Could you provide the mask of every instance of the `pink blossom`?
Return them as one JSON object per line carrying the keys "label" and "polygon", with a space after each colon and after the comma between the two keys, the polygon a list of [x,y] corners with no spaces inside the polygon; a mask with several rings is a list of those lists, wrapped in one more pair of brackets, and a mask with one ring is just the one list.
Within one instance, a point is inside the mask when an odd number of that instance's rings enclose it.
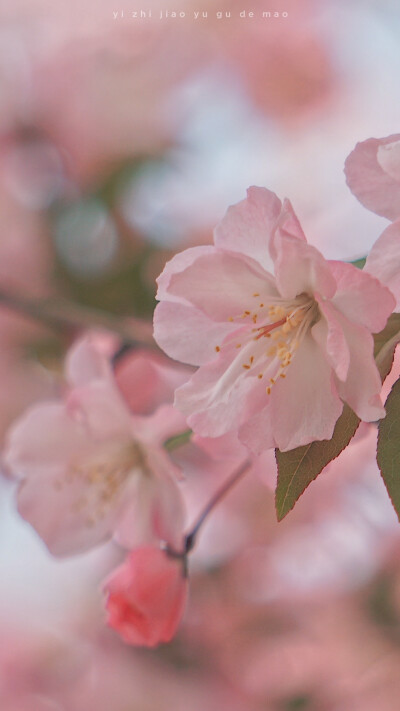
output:
{"label": "pink blossom", "polygon": [[368,272],[380,280],[382,284],[388,287],[396,299],[395,311],[400,312],[400,218],[388,226],[376,241],[367,257],[364,271]]}
{"label": "pink blossom", "polygon": [[231,207],[215,232],[215,245],[189,249],[179,254],[168,263],[158,281],[160,302],[155,311],[155,339],[171,357],[200,367],[190,380],[176,391],[176,404],[187,417],[189,425],[200,435],[216,437],[232,430],[238,431],[240,440],[257,453],[274,446],[285,451],[312,441],[330,438],[345,401],[364,421],[373,421],[385,416],[380,397],[381,382],[373,357],[373,333],[381,331],[394,307],[394,297],[375,278],[349,264],[325,260],[317,249],[308,244],[289,200],[283,203],[269,190],[254,187],[249,189],[247,199]]}
{"label": "pink blossom", "polygon": [[[185,419],[171,405],[160,405],[151,415],[133,414],[116,383],[107,354],[109,342],[90,334],[74,346],[68,355],[66,370],[70,385],[63,400],[48,402],[32,407],[13,426],[9,434],[5,454],[5,462],[13,474],[22,480],[18,492],[18,508],[20,513],[36,530],[54,555],[65,555],[85,551],[115,535],[120,543],[129,547],[143,541],[166,539],[172,544],[181,533],[184,517],[183,505],[177,483],[180,472],[170,459],[163,445],[167,438],[185,429]],[[141,377],[130,383],[131,390],[142,387]],[[134,355],[136,364],[145,359],[144,354]],[[146,353],[146,360],[151,363],[153,355]],[[138,367],[138,373],[143,374],[143,368]]]}
{"label": "pink blossom", "polygon": [[174,635],[185,608],[187,593],[187,580],[184,574],[182,560],[172,558],[159,548],[148,546],[133,550],[122,565],[114,571],[105,584],[105,590],[108,594],[106,605],[108,613],[108,624],[117,631],[125,641],[131,644],[153,647],[162,642],[169,642]]}
{"label": "pink blossom", "polygon": [[348,157],[345,164],[345,171],[348,185],[353,193],[364,206],[376,213],[391,220],[393,224],[386,228],[373,246],[367,258],[365,270],[376,277],[391,290],[397,301],[396,311],[400,311],[400,133],[379,139],[371,138],[358,144]]}
{"label": "pink blossom", "polygon": [[395,134],[381,139],[371,138],[357,144],[355,148],[346,159],[345,166],[345,172],[348,186],[353,193],[364,206],[374,212],[391,220],[396,220],[400,215],[400,134]]}

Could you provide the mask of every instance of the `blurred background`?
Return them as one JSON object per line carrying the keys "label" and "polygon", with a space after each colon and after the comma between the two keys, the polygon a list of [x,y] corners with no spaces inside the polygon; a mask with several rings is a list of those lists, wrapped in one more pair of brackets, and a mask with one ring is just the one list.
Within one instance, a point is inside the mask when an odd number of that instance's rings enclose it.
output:
{"label": "blurred background", "polygon": [[[269,0],[238,1],[156,0],[0,0],[0,438],[3,443],[8,426],[30,403],[51,398],[60,391],[63,356],[75,334],[76,314],[82,322],[141,328],[147,339],[154,305],[155,281],[167,258],[189,246],[212,242],[212,229],[230,204],[242,199],[248,185],[262,185],[291,200],[308,237],[328,258],[352,259],[365,255],[387,222],[361,207],[346,187],[342,164],[358,140],[400,132],[400,11],[395,0]],[[338,461],[333,462],[284,523],[276,524],[272,492],[261,472],[229,497],[210,520],[192,563],[190,603],[177,640],[152,652],[130,649],[105,628],[99,583],[122,555],[112,544],[69,561],[52,559],[37,535],[15,512],[14,485],[4,476],[0,481],[0,710],[8,711],[140,711],[220,709],[260,711],[397,711],[400,688],[400,530],[374,461],[376,434],[373,427],[365,427]],[[41,321],[26,316],[26,302],[46,315]],[[68,314],[71,329],[58,316]]]}

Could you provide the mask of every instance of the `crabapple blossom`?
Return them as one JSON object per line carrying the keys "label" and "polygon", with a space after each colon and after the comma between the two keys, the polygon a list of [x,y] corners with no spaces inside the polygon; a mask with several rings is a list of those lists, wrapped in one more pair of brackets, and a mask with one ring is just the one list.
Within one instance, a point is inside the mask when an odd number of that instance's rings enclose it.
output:
{"label": "crabapple blossom", "polygon": [[174,635],[185,608],[188,584],[182,560],[169,557],[167,553],[156,547],[146,546],[132,551],[122,565],[114,571],[105,583],[107,598],[108,624],[117,631],[125,641],[131,644],[153,647],[162,642],[169,642]]}
{"label": "crabapple blossom", "polygon": [[381,139],[372,138],[359,142],[347,158],[345,164],[345,171],[347,183],[351,191],[364,206],[374,212],[393,221],[400,217],[400,134],[395,134]]}
{"label": "crabapple blossom", "polygon": [[156,341],[171,357],[200,367],[190,380],[176,391],[175,405],[187,416],[188,423],[199,435],[217,437],[229,431],[237,431],[241,442],[258,453],[272,446],[285,451],[315,440],[329,439],[345,402],[365,421],[375,421],[385,415],[380,398],[381,382],[373,357],[373,334],[383,329],[394,306],[393,296],[377,279],[347,263],[325,260],[321,253],[307,242],[298,220],[289,201],[283,203],[268,189],[251,187],[245,200],[231,207],[215,231],[215,245],[187,249],[168,262],[158,281],[158,303],[154,320]]}
{"label": "crabapple blossom", "polygon": [[345,164],[345,171],[348,185],[353,193],[364,206],[376,213],[391,220],[394,223],[385,229],[373,246],[366,260],[365,270],[374,275],[391,290],[397,300],[396,311],[400,311],[400,133],[379,139],[371,138],[358,144],[348,157]]}
{"label": "crabapple blossom", "polygon": [[[74,345],[67,357],[67,375],[70,385],[62,401],[47,402],[31,407],[11,428],[5,453],[5,463],[14,475],[22,480],[18,493],[18,508],[20,513],[36,530],[54,555],[67,555],[87,550],[114,535],[121,544],[130,547],[140,542],[165,539],[172,543],[181,535],[184,517],[183,504],[177,482],[180,472],[170,459],[163,445],[166,439],[185,428],[185,418],[170,405],[161,404],[150,416],[133,413],[114,377],[107,351],[111,344],[104,338],[92,333]],[[143,380],[143,361],[147,360],[147,377],[153,377],[157,368],[160,383],[163,375],[157,357],[151,370],[152,354],[133,355],[135,363],[129,367],[139,376],[130,380],[130,400],[135,387],[140,390]],[[143,403],[138,402],[138,409],[143,408]]]}

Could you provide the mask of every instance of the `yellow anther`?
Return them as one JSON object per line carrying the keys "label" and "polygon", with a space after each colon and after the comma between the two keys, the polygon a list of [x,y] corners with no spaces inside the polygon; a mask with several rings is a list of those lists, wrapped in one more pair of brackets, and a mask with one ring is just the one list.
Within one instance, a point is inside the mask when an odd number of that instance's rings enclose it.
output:
{"label": "yellow anther", "polygon": [[252,319],[255,324],[257,321],[258,314],[257,316],[256,312],[254,315],[253,313]]}
{"label": "yellow anther", "polygon": [[219,346],[218,345],[215,347],[215,351],[217,352],[221,352],[219,351],[221,350]]}
{"label": "yellow anther", "polygon": [[257,293],[255,293],[254,292],[253,297],[258,297],[260,295],[257,291]]}
{"label": "yellow anther", "polygon": [[262,304],[261,302],[259,305],[260,308],[263,308],[264,306],[263,302]]}
{"label": "yellow anther", "polygon": [[251,365],[254,361],[254,357],[252,355],[250,358],[250,363]]}
{"label": "yellow anther", "polygon": [[267,354],[267,356],[270,357],[272,357],[276,355],[276,346],[272,346],[268,349]]}
{"label": "yellow anther", "polygon": [[271,392],[271,387],[267,387],[266,389],[266,393],[269,395]]}
{"label": "yellow anther", "polygon": [[286,374],[282,373],[280,373],[280,377],[283,378],[287,377],[286,376]]}
{"label": "yellow anther", "polygon": [[263,373],[259,373],[261,374],[258,374],[258,378],[261,379],[263,378]]}
{"label": "yellow anther", "polygon": [[237,345],[236,343],[236,348],[241,348],[241,345],[243,344],[238,343]]}
{"label": "yellow anther", "polygon": [[234,318],[232,317],[228,317],[228,321],[231,322],[235,321],[234,320]]}
{"label": "yellow anther", "polygon": [[241,366],[245,369],[250,369],[250,365],[247,364],[243,364],[243,366]]}

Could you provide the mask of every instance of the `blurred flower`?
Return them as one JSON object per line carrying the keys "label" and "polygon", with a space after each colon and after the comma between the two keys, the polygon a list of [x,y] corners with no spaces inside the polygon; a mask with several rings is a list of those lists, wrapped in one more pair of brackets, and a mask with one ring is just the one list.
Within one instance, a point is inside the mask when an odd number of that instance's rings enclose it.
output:
{"label": "blurred flower", "polygon": [[400,215],[400,133],[379,139],[371,138],[357,144],[355,148],[346,159],[345,168],[347,183],[350,189],[360,202],[367,208],[378,214],[391,220],[396,220]]}
{"label": "blurred flower", "polygon": [[346,178],[351,191],[364,206],[376,213],[393,221],[393,224],[387,227],[372,247],[365,264],[365,270],[376,277],[391,290],[397,301],[397,312],[400,308],[400,133],[379,139],[371,138],[357,144],[346,160],[345,167]]}
{"label": "blurred flower", "polygon": [[257,453],[271,447],[288,450],[315,440],[330,439],[345,400],[363,420],[372,421],[385,416],[380,398],[381,382],[373,357],[373,333],[382,330],[394,306],[393,296],[377,280],[349,264],[326,261],[318,250],[308,244],[289,202],[281,203],[274,193],[261,188],[249,188],[247,199],[231,207],[215,232],[215,247],[200,247],[186,250],[168,263],[158,281],[160,302],[155,311],[155,339],[171,357],[202,367],[176,393],[176,404],[188,417],[188,424],[200,435],[215,437],[237,429],[241,441]]}
{"label": "blurred flower", "polygon": [[[20,514],[33,525],[53,553],[63,555],[84,551],[108,539],[114,534],[123,545],[132,546],[138,541],[150,541],[161,538],[173,543],[181,533],[184,514],[181,497],[176,480],[180,472],[172,462],[163,446],[165,440],[185,428],[184,418],[169,405],[161,405],[149,417],[132,413],[115,381],[107,353],[108,341],[90,334],[74,346],[68,355],[66,370],[70,386],[62,402],[47,402],[32,408],[11,428],[5,454],[5,460],[12,473],[23,479],[17,495]],[[139,379],[129,385],[140,390],[143,382]],[[143,387],[149,389],[144,379]]]}
{"label": "blurred flower", "polygon": [[169,642],[174,635],[185,608],[188,584],[184,573],[182,560],[171,558],[161,549],[149,546],[132,550],[123,565],[113,572],[105,584],[105,590],[108,595],[106,605],[108,613],[108,624],[116,630],[127,643],[152,647],[162,642]]}

